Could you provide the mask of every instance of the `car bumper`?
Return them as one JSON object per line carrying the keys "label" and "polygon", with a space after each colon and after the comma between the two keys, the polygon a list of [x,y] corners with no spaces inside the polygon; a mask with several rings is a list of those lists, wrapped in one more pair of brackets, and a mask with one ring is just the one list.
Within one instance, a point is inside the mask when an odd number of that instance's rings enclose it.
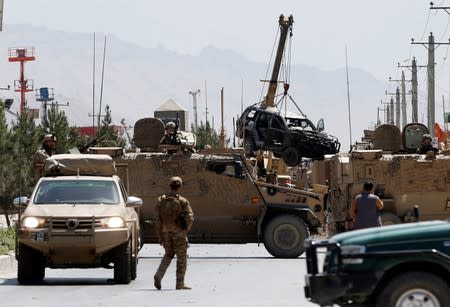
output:
{"label": "car bumper", "polygon": [[363,300],[371,295],[378,280],[375,273],[327,274],[319,273],[321,274],[309,274],[305,275],[305,285],[304,289],[305,297],[311,301],[320,305],[335,304],[343,303],[351,298],[354,299]]}
{"label": "car bumper", "polygon": [[17,230],[17,238],[19,242],[31,247],[46,256],[53,259],[53,262],[77,262],[77,259],[83,259],[78,256],[83,255],[88,262],[100,255],[127,241],[130,236],[130,230],[127,228],[119,228],[117,229],[98,229],[80,232],[74,231],[49,231],[48,229],[22,230]]}
{"label": "car bumper", "polygon": [[[307,274],[305,276],[305,283],[304,292],[306,297],[312,302],[322,305],[337,304],[345,304],[350,301],[354,302],[363,302],[372,294],[382,274],[375,271],[350,271],[344,270],[343,262],[339,244],[335,243],[322,242],[318,243],[311,240],[305,241],[306,251]],[[332,272],[327,269],[324,271],[319,271],[319,263],[317,250],[321,248],[325,248],[327,253],[332,252],[336,260]]]}

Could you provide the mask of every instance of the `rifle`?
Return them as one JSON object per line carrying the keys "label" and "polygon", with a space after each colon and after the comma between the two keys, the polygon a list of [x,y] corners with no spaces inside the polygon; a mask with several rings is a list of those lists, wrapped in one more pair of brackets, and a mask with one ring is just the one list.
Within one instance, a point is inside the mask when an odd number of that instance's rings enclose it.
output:
{"label": "rifle", "polygon": [[91,141],[84,145],[78,145],[78,149],[80,152],[81,153],[87,153],[88,148],[91,147],[95,146],[95,145],[103,140],[103,137],[94,137]]}

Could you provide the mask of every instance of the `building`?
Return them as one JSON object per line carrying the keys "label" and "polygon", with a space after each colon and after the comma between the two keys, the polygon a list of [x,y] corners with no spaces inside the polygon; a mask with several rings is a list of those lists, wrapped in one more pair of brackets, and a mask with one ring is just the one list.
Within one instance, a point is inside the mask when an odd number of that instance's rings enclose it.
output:
{"label": "building", "polygon": [[179,123],[179,129],[183,131],[189,131],[190,129],[189,124],[188,111],[173,100],[169,99],[157,109],[154,112],[154,117],[161,119],[165,123],[171,121],[176,122],[178,117]]}

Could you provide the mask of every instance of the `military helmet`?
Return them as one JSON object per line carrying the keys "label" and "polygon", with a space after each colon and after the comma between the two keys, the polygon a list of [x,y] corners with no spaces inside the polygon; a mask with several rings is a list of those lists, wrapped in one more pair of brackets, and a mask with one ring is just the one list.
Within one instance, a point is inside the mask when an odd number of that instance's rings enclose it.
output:
{"label": "military helmet", "polygon": [[422,142],[423,141],[427,139],[432,140],[431,135],[429,134],[424,134],[422,138]]}
{"label": "military helmet", "polygon": [[177,176],[175,176],[170,178],[170,186],[182,186],[183,184],[181,177]]}
{"label": "military helmet", "polygon": [[165,127],[167,128],[171,127],[175,128],[176,126],[176,124],[174,122],[170,121],[171,122],[167,122]]}
{"label": "military helmet", "polygon": [[57,140],[55,135],[51,134],[46,134],[44,137],[43,142],[50,141],[56,142]]}

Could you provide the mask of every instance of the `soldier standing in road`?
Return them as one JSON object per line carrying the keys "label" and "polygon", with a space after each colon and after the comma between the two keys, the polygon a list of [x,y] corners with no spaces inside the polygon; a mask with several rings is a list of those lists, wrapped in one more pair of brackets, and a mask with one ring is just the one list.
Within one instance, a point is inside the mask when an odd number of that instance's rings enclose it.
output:
{"label": "soldier standing in road", "polygon": [[43,170],[44,164],[46,159],[54,154],[54,151],[56,146],[56,142],[57,140],[55,135],[53,134],[46,134],[39,149],[35,152],[33,162],[35,170],[35,176],[37,181],[41,176]]}
{"label": "soldier standing in road", "polygon": [[172,177],[170,181],[171,192],[158,197],[156,209],[157,229],[160,244],[164,247],[165,253],[162,259],[159,267],[154,277],[154,285],[159,291],[161,288],[161,281],[167,269],[175,255],[177,256],[176,279],[176,290],[192,289],[184,283],[184,279],[187,265],[187,245],[188,247],[187,235],[194,221],[193,212],[188,200],[177,193],[182,184],[182,179],[179,177]]}
{"label": "soldier standing in road", "polygon": [[380,211],[384,205],[380,198],[373,194],[374,190],[374,184],[368,181],[364,183],[363,189],[363,193],[356,196],[352,203],[350,215],[353,220],[354,224],[354,229],[362,229],[364,228],[381,226],[381,218]]}

